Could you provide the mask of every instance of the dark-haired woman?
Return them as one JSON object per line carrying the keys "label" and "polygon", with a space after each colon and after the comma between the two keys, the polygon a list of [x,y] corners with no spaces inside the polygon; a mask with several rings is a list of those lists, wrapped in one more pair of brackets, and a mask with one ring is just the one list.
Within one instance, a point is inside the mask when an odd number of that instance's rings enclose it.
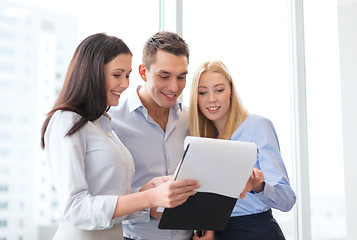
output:
{"label": "dark-haired woman", "polygon": [[[41,143],[46,152],[49,165],[55,188],[58,192],[60,204],[58,215],[60,222],[54,239],[58,240],[79,239],[93,240],[104,239],[123,239],[121,221],[131,216],[128,214],[148,208],[160,206],[165,207],[174,207],[186,201],[188,197],[194,194],[198,184],[196,180],[174,181],[168,177],[161,177],[155,178],[139,189],[131,189],[131,180],[134,174],[134,164],[131,155],[112,130],[110,124],[111,119],[107,112],[110,106],[117,106],[121,93],[129,86],[129,77],[131,70],[132,53],[123,41],[115,37],[100,33],[89,36],[78,46],[70,63],[64,83],[58,98],[53,108],[48,114],[42,128]],[[149,212],[142,214],[142,222],[149,218]]]}

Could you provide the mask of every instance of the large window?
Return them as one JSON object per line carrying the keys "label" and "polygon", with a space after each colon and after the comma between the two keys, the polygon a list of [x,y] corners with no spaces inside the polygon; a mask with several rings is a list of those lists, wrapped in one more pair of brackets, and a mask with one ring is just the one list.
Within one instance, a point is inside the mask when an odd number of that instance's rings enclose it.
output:
{"label": "large window", "polygon": [[337,6],[337,2],[333,0],[317,0],[315,1],[306,1],[304,5],[305,21],[306,76],[308,127],[310,183],[311,221],[311,231],[312,239],[324,240],[341,239],[346,239],[346,212],[345,207],[343,157],[341,93],[338,35]]}
{"label": "large window", "polygon": [[[133,52],[133,71],[131,75],[131,88],[141,82],[137,71],[141,56],[142,47],[147,38],[159,30],[159,20],[160,4],[158,0],[144,0],[126,1],[114,0],[92,1],[78,0],[74,1],[66,0],[51,1],[41,0],[23,0],[5,1],[1,0],[0,9],[0,114],[0,198],[1,206],[0,237],[9,240],[18,240],[51,239],[51,235],[56,228],[56,221],[55,216],[58,206],[57,196],[54,190],[48,173],[44,154],[39,145],[40,129],[45,115],[50,109],[56,98],[65,76],[68,65],[76,47],[83,39],[92,34],[102,32],[122,38]],[[4,205],[11,201],[11,206]]]}
{"label": "large window", "polygon": [[[291,31],[295,30],[290,25],[293,1],[253,1],[230,1],[198,0],[193,1],[183,0],[183,35],[190,45],[191,53],[188,86],[193,73],[199,64],[207,60],[219,59],[226,63],[232,74],[239,94],[249,112],[265,116],[271,119],[275,125],[280,142],[281,150],[294,190],[298,191],[297,185],[301,176],[297,174],[294,163],[294,124],[293,119],[295,108],[294,99],[291,95],[295,87],[292,83],[293,70],[290,66],[294,60]],[[346,232],[343,169],[341,109],[338,52],[337,5],[335,0],[325,1],[304,1],[304,19],[305,35],[306,89],[300,89],[306,91],[307,115],[307,136],[309,177],[308,186],[311,190],[306,192],[311,195],[306,199],[298,198],[297,201],[308,201],[301,206],[310,205],[310,210],[305,217],[310,217],[311,228],[301,229],[303,225],[298,226],[297,205],[289,213],[273,212],[287,239],[302,239],[298,232],[304,231],[304,239],[309,236],[313,239],[346,239]],[[184,91],[184,102],[188,105],[189,88]],[[308,219],[301,220],[304,224]],[[305,159],[296,159],[297,162]]]}
{"label": "large window", "polygon": [[[291,112],[289,70],[290,53],[289,44],[289,18],[287,1],[267,1],[263,0],[255,1],[234,1],[224,0],[219,2],[212,0],[201,0],[189,1],[185,0],[183,4],[183,35],[190,46],[191,51],[190,64],[187,86],[184,95],[184,101],[188,101],[190,81],[196,68],[204,61],[218,59],[224,62],[230,70],[242,101],[249,113],[262,115],[272,120],[277,132],[283,158],[293,186],[291,138]],[[287,213],[282,213],[274,210],[274,215],[281,226],[287,239],[294,239],[294,210]]]}

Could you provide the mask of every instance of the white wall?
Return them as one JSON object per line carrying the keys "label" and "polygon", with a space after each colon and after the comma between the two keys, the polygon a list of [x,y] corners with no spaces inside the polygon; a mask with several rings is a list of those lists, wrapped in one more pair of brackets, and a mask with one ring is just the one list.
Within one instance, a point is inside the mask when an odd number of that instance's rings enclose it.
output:
{"label": "white wall", "polygon": [[[357,239],[357,222],[356,218],[357,212],[357,206],[356,202],[357,196],[357,188],[356,186],[357,180],[356,176],[357,162],[356,150],[357,146],[357,23],[357,0],[338,0],[338,7],[339,29],[340,61],[341,83],[342,105],[343,129],[345,176],[346,217],[347,223],[347,239]],[[332,109],[331,114],[334,114]]]}

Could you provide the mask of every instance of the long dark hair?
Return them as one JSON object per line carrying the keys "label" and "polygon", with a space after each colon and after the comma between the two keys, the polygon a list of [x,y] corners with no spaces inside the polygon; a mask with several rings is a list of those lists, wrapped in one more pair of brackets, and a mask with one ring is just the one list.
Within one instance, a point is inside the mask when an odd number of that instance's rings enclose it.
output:
{"label": "long dark hair", "polygon": [[69,66],[67,72],[62,88],[52,110],[48,113],[42,127],[41,136],[41,147],[45,148],[44,137],[45,133],[50,120],[54,113],[59,110],[68,111],[73,111],[81,116],[80,120],[74,123],[71,129],[67,132],[66,136],[72,135],[82,127],[89,121],[93,121],[97,119],[108,109],[107,104],[107,99],[105,85],[104,65],[112,60],[118,55],[122,53],[133,55],[126,44],[120,39],[116,37],[107,35],[103,33],[99,33],[90,36],[83,40],[76,49]]}

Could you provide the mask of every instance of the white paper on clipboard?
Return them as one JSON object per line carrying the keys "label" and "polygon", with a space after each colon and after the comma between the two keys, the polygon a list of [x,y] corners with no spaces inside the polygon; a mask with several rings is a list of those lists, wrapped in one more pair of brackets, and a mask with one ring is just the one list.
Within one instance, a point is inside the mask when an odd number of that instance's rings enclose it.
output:
{"label": "white paper on clipboard", "polygon": [[184,146],[186,150],[184,155],[174,175],[177,180],[182,179],[198,179],[200,186],[196,191],[215,193],[235,198],[238,198],[245,186],[252,172],[257,156],[257,147],[254,143],[237,141],[187,136],[185,139]]}

